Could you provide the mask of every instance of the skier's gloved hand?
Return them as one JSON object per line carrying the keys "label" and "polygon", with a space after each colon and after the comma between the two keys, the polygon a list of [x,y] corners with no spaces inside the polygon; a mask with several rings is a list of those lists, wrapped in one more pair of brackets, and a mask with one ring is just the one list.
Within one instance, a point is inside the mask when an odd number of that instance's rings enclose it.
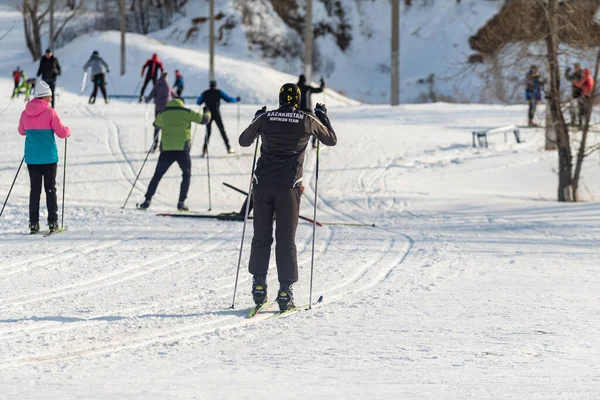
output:
{"label": "skier's gloved hand", "polygon": [[255,114],[255,118],[256,118],[262,114],[266,113],[267,109],[266,105],[265,107],[264,105],[261,109],[257,110]]}
{"label": "skier's gloved hand", "polygon": [[320,83],[321,87],[325,87],[325,82],[323,78],[321,78]]}
{"label": "skier's gloved hand", "polygon": [[319,115],[319,113],[326,115],[327,115],[327,110],[325,104],[323,104],[317,103],[315,109],[315,114]]}
{"label": "skier's gloved hand", "polygon": [[204,106],[206,107],[203,107],[203,113],[207,113],[209,111],[208,107]]}
{"label": "skier's gloved hand", "polygon": [[239,96],[236,98],[237,102],[241,102],[241,98]]}

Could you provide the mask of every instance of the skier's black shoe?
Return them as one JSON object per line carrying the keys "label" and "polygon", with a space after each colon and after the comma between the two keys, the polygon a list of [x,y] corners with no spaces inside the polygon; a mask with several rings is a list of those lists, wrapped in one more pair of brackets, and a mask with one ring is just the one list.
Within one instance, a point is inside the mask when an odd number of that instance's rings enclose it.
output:
{"label": "skier's black shoe", "polygon": [[151,204],[151,199],[145,199],[145,201],[140,204],[137,205],[137,208],[142,209],[144,210],[149,208]]}
{"label": "skier's black shoe", "polygon": [[256,305],[261,305],[266,301],[267,295],[267,289],[266,278],[262,277],[256,277],[256,275],[253,279],[252,290],[253,299]]}
{"label": "skier's black shoe", "polygon": [[50,233],[55,232],[59,230],[58,222],[56,221],[49,221],[48,224]]}
{"label": "skier's black shoe", "polygon": [[31,234],[35,234],[39,232],[40,231],[40,227],[39,222],[33,223],[30,222],[29,225],[30,232]]}
{"label": "skier's black shoe", "polygon": [[185,204],[183,201],[182,202],[178,202],[177,207],[177,208],[179,211],[188,212],[189,210],[189,209]]}
{"label": "skier's black shoe", "polygon": [[293,291],[292,284],[285,284],[281,283],[280,286],[277,298],[277,301],[281,312],[293,309],[296,307],[293,301]]}

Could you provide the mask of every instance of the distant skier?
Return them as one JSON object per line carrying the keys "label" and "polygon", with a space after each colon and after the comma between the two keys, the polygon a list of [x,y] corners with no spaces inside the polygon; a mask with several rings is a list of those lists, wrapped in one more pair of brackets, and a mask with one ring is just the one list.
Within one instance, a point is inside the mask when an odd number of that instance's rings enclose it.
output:
{"label": "distant skier", "polygon": [[571,99],[569,103],[570,119],[570,126],[577,126],[581,127],[582,123],[583,110],[580,99],[581,98],[582,90],[573,83],[573,81],[577,82],[581,81],[583,77],[582,70],[579,63],[575,63],[573,73],[571,73],[571,69],[569,68],[566,69],[565,74],[566,79],[572,83],[572,95]]}
{"label": "distant skier", "polygon": [[147,85],[151,80],[155,85],[157,79],[160,75],[160,72],[164,71],[162,62],[158,58],[158,54],[154,53],[151,59],[148,59],[142,68],[141,76],[144,77],[144,72],[147,68],[145,80],[140,93],[139,102],[141,103],[144,97],[144,93]]}
{"label": "distant skier", "polygon": [[52,101],[51,103],[53,109],[55,105],[55,88],[57,77],[61,75],[61,68],[58,59],[54,57],[52,50],[49,47],[46,51],[44,56],[42,56],[36,76],[39,77],[41,76],[42,80],[47,83],[52,93]]}
{"label": "distant skier", "polygon": [[155,171],[145,196],[145,201],[137,207],[141,209],[146,209],[150,207],[152,198],[156,191],[161,179],[173,163],[177,162],[182,171],[182,179],[177,207],[179,211],[189,211],[185,203],[190,185],[192,168],[190,155],[191,141],[191,123],[206,124],[210,121],[211,115],[208,109],[204,106],[203,114],[184,108],[184,103],[182,99],[177,98],[170,101],[165,110],[157,115],[154,125],[163,131],[162,136],[161,151]]}
{"label": "distant skier", "polygon": [[581,90],[581,95],[579,98],[580,113],[579,129],[582,129],[584,118],[587,118],[587,111],[591,104],[591,100],[590,100],[594,87],[594,80],[589,69],[585,68],[583,72],[583,78],[579,81],[572,81],[573,85]]}
{"label": "distant skier", "polygon": [[184,89],[184,80],[182,75],[180,71],[179,70],[175,70],[175,81],[173,87],[175,89],[178,96],[181,97],[182,93]]}
{"label": "distant skier", "polygon": [[94,51],[89,59],[86,63],[83,68],[84,72],[91,68],[91,72],[92,78],[94,85],[92,94],[90,97],[88,102],[91,104],[95,104],[97,93],[99,87],[106,103],[108,103],[107,95],[105,85],[106,87],[105,72],[108,73],[111,71],[109,65],[100,57],[98,51]]}
{"label": "distant skier", "polygon": [[25,82],[27,78],[26,77],[23,70],[18,66],[14,72],[13,70],[12,76],[13,74],[14,88],[13,93],[11,97],[12,98],[18,96],[22,82]]}
{"label": "distant skier", "polygon": [[[311,95],[314,93],[322,93],[325,87],[325,83],[323,79],[320,80],[320,87],[313,87],[309,84],[306,83],[306,78],[303,74],[299,76],[299,80],[297,84],[301,91],[300,110],[305,112],[312,113],[312,108]],[[316,148],[316,137],[312,137],[312,148]]]}
{"label": "distant skier", "polygon": [[217,82],[213,80],[210,83],[210,88],[202,93],[197,100],[196,104],[200,105],[204,102],[212,114],[212,119],[206,128],[206,132],[205,143],[204,143],[202,156],[205,157],[207,153],[207,146],[210,139],[212,128],[212,121],[214,121],[219,129],[228,153],[232,154],[236,152],[231,148],[222,120],[220,112],[220,104],[221,98],[227,102],[236,103],[241,101],[241,97],[234,98],[230,97],[223,91],[217,88]]}
{"label": "distant skier", "polygon": [[252,292],[254,301],[258,306],[267,300],[267,286],[266,281],[273,238],[273,220],[276,213],[276,261],[279,281],[280,285],[277,300],[282,311],[294,308],[292,284],[298,281],[298,269],[295,236],[298,221],[301,195],[302,173],[305,151],[311,135],[316,135],[323,144],[330,146],[336,145],[337,138],[328,118],[325,106],[318,103],[315,110],[317,117],[299,110],[301,97],[301,92],[297,84],[289,83],[282,86],[279,93],[279,109],[266,112],[266,106],[256,112],[254,120],[239,137],[239,144],[244,147],[251,146],[258,136],[262,136],[261,154],[254,173],[254,186],[252,194],[254,209],[254,233],[249,264],[249,271],[253,276]]}
{"label": "distant skier", "polygon": [[[167,80],[168,78],[168,72],[164,71],[157,82],[144,102],[149,103],[153,98],[155,103],[155,118],[161,112],[165,110],[169,102],[174,98],[178,97],[177,93],[169,85]],[[154,137],[154,146],[152,152],[156,151],[159,145],[159,139],[160,127],[155,126]]]}
{"label": "distant skier", "polygon": [[528,125],[531,127],[535,127],[538,125],[533,121],[535,114],[537,104],[541,99],[541,93],[543,89],[543,81],[539,72],[536,65],[532,65],[526,77],[526,98],[529,104],[528,117]]}
{"label": "distant skier", "polygon": [[34,92],[36,84],[36,80],[35,78],[31,78],[21,83],[21,84],[18,89],[18,93],[22,93],[21,92],[25,94],[25,102],[28,102],[30,99],[30,95]]}
{"label": "distant skier", "polygon": [[56,177],[58,158],[58,151],[54,135],[60,138],[66,138],[70,136],[70,129],[63,125],[56,111],[48,106],[52,99],[52,93],[48,84],[41,80],[37,85],[33,100],[27,103],[25,110],[21,114],[18,130],[20,135],[26,136],[25,145],[25,162],[28,168],[30,178],[29,225],[31,233],[36,233],[40,231],[39,218],[39,207],[42,185],[42,180],[45,191],[48,214],[48,222],[50,232],[58,230],[58,208],[56,190]]}

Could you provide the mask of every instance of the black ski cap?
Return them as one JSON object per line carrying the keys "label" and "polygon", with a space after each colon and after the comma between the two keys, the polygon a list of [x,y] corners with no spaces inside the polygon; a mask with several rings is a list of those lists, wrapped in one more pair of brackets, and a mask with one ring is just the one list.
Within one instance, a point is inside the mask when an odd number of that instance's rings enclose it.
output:
{"label": "black ski cap", "polygon": [[298,109],[299,107],[301,96],[301,92],[299,88],[296,84],[292,83],[285,83],[281,88],[279,94],[279,105],[281,106],[288,105]]}
{"label": "black ski cap", "polygon": [[210,83],[210,87],[212,88],[216,88],[217,86],[217,82],[215,80],[211,80]]}

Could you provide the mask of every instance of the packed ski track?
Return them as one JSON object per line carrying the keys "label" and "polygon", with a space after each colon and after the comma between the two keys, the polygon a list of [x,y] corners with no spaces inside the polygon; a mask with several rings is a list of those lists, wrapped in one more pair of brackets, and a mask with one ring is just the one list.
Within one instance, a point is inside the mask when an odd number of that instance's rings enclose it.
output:
{"label": "packed ski track", "polygon": [[[27,234],[29,177],[23,165],[0,224],[0,398],[89,399],[249,398],[550,399],[596,399],[600,397],[600,318],[597,311],[600,281],[600,191],[598,154],[587,159],[583,172],[585,202],[574,204],[555,203],[557,154],[543,151],[543,130],[523,128],[521,145],[501,134],[489,135],[490,148],[471,148],[471,131],[523,122],[526,107],[436,104],[393,107],[334,102],[328,109],[338,136],[338,146],[321,149],[318,187],[315,179],[316,151],[307,150],[301,215],[312,219],[316,195],[318,228],[316,232],[313,299],[325,298],[313,308],[279,316],[267,310],[250,319],[246,318],[253,306],[247,265],[253,226],[249,224],[235,304],[231,309],[242,228],[241,222],[161,217],[155,214],[175,212],[181,176],[178,168],[172,167],[162,180],[149,211],[136,211],[156,166],[158,152],[150,154],[126,208],[122,207],[151,146],[153,107],[135,102],[87,103],[87,98],[73,93],[82,84],[76,50],[90,45],[80,38],[65,56],[65,73],[60,82],[57,112],[72,131],[67,146],[65,216],[68,231],[48,237]],[[222,105],[225,126],[237,153],[229,156],[219,134],[213,133],[210,144],[212,213],[238,211],[246,197],[221,184],[225,182],[247,191],[254,149],[238,147],[238,106]],[[16,132],[23,101],[0,99],[0,194],[7,194],[22,157],[24,139]],[[187,204],[196,212],[209,210],[207,163],[200,156],[205,127],[197,127],[192,151],[193,177]],[[308,304],[313,225],[300,220],[297,233],[300,280],[294,287],[298,304]],[[159,43],[133,34],[128,43],[138,59]],[[95,41],[102,53],[117,54],[116,34],[106,33]],[[239,125],[242,130],[263,104],[241,104]],[[138,71],[117,81],[121,90],[132,93]],[[256,67],[275,88],[286,75]],[[60,157],[57,189],[62,193],[64,141],[58,140]],[[273,255],[268,280],[271,299],[277,284]],[[173,63],[179,55],[177,47],[160,44]],[[0,78],[0,92],[9,94],[13,82]],[[258,78],[239,75],[248,87]],[[239,73],[231,61],[227,74]],[[269,97],[263,86],[259,98]]]}

